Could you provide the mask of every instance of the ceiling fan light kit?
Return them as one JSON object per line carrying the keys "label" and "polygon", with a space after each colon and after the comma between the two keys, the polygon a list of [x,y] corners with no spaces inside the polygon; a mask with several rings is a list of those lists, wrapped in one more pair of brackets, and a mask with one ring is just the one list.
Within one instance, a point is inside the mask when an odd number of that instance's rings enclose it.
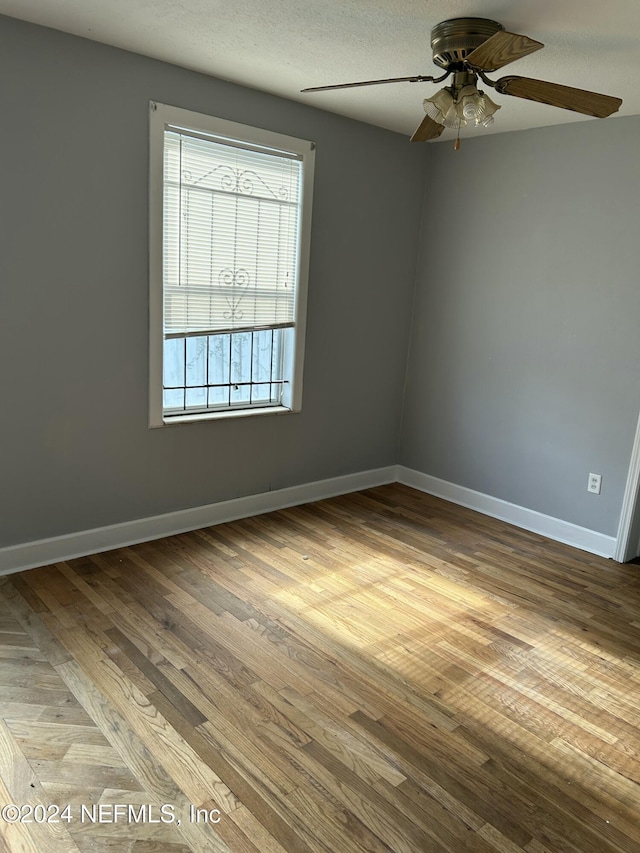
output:
{"label": "ceiling fan light kit", "polygon": [[493,102],[483,91],[478,90],[474,83],[467,83],[456,92],[456,86],[443,88],[430,98],[426,98],[423,102],[423,106],[427,115],[436,122],[447,128],[458,128],[465,127],[470,124],[487,127],[494,122],[494,113],[501,107]]}
{"label": "ceiling fan light kit", "polygon": [[[426,116],[411,137],[411,141],[431,141],[439,137],[445,128],[461,128],[470,124],[487,127],[493,123],[495,111],[502,108],[476,87],[479,79],[500,94],[546,104],[600,118],[606,117],[617,111],[623,101],[619,98],[538,80],[510,75],[494,81],[487,77],[487,72],[493,72],[514,61],[542,48],[543,44],[524,35],[507,32],[499,22],[482,18],[457,18],[441,22],[431,30],[432,61],[446,72],[439,77],[420,75],[307,88],[301,92],[311,92],[397,82],[441,82],[453,75],[452,83],[423,101]],[[454,147],[459,148],[459,136]]]}

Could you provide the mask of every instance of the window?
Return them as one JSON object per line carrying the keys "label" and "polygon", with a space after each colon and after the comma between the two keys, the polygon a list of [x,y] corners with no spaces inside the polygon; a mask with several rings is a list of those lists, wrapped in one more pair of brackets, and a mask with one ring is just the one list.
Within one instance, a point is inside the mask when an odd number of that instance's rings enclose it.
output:
{"label": "window", "polygon": [[302,378],[314,146],[309,142],[152,102],[150,108],[150,425],[269,412],[297,411],[301,406]]}

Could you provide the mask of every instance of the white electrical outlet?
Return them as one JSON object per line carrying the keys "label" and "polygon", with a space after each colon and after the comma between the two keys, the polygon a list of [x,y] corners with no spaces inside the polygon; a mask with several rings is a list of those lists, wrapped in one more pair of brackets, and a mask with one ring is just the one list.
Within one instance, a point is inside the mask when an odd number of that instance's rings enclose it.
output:
{"label": "white electrical outlet", "polygon": [[601,488],[602,475],[599,474],[589,473],[587,491],[596,494],[600,494]]}

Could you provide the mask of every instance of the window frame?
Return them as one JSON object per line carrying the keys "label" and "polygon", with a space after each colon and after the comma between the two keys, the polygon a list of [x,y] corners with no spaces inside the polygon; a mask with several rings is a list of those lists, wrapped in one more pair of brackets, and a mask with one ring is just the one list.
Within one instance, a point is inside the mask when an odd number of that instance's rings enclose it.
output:
{"label": "window frame", "polygon": [[[149,105],[149,394],[149,428],[190,422],[238,417],[297,412],[301,410],[310,245],[315,146],[313,142],[177,107],[151,101]],[[164,133],[167,126],[186,129],[209,136],[223,142],[228,141],[296,154],[302,159],[302,177],[296,284],[295,315],[285,359],[289,380],[282,405],[276,406],[238,408],[165,416],[163,406],[164,321],[163,236]]]}

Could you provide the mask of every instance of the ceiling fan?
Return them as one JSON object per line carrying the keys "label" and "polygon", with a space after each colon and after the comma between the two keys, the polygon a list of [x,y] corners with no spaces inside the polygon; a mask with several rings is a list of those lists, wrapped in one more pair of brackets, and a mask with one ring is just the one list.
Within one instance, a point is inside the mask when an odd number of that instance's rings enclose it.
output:
{"label": "ceiling fan", "polygon": [[306,88],[302,92],[313,92],[399,82],[426,82],[439,83],[452,76],[451,83],[423,102],[426,115],[411,137],[411,142],[430,141],[439,137],[446,127],[460,128],[470,124],[489,126],[493,121],[493,115],[500,107],[476,87],[479,79],[500,94],[538,102],[596,117],[604,118],[617,111],[622,103],[622,99],[575,88],[519,76],[504,76],[493,82],[485,75],[540,49],[545,45],[526,36],[509,32],[499,23],[489,19],[465,17],[447,20],[436,25],[431,31],[431,44],[434,63],[446,72],[440,77],[418,75]]}

